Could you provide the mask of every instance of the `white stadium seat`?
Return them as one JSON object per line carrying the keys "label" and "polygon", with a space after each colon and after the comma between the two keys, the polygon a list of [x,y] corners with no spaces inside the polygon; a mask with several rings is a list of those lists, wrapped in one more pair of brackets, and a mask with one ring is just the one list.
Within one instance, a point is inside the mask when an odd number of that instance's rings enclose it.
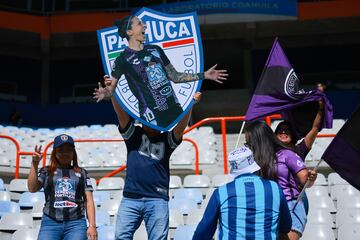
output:
{"label": "white stadium seat", "polygon": [[338,232],[338,240],[356,240],[360,239],[360,224],[346,224],[348,225],[343,225],[339,227]]}
{"label": "white stadium seat", "polygon": [[112,199],[114,200],[108,200],[104,202],[103,203],[100,207],[101,212],[102,211],[106,211],[108,212],[110,216],[112,216],[116,215],[119,207],[120,203],[119,201],[115,199],[116,200]]}
{"label": "white stadium seat", "polygon": [[336,227],[339,227],[343,225],[354,224],[360,224],[360,208],[352,209],[354,208],[351,208],[347,209],[339,209],[337,213],[336,214]]}
{"label": "white stadium seat", "polygon": [[179,188],[183,187],[182,186],[181,178],[178,176],[174,175],[170,175],[170,179],[169,186],[170,189]]}
{"label": "white stadium seat", "polygon": [[337,201],[337,209],[345,209],[356,208],[360,208],[360,195],[351,196],[345,195],[341,195],[343,196],[338,196]]}
{"label": "white stadium seat", "polygon": [[12,236],[12,240],[36,240],[38,239],[39,229],[37,228],[33,229],[19,228],[21,229],[16,230]]}
{"label": "white stadium seat", "polygon": [[184,225],[184,223],[183,214],[179,211],[176,209],[169,209],[169,227],[172,228],[176,228],[180,225]]}
{"label": "white stadium seat", "polygon": [[302,237],[301,240],[335,240],[335,237],[333,231],[330,226],[329,226],[325,224],[307,224],[306,226]]}
{"label": "white stadium seat", "polygon": [[184,179],[184,187],[187,188],[206,188],[210,187],[210,178],[206,175],[186,175]]}
{"label": "white stadium seat", "polygon": [[7,231],[16,230],[21,229],[25,227],[29,228],[33,228],[33,219],[31,214],[27,213],[7,213],[2,216],[0,220],[0,230]]}
{"label": "white stadium seat", "polygon": [[234,180],[234,177],[232,175],[228,174],[218,174],[212,177],[212,186],[214,187],[218,187]]}
{"label": "white stadium seat", "polygon": [[122,190],[124,186],[124,182],[123,178],[119,177],[107,177],[109,178],[104,178],[100,179],[99,183],[97,187],[97,190]]}

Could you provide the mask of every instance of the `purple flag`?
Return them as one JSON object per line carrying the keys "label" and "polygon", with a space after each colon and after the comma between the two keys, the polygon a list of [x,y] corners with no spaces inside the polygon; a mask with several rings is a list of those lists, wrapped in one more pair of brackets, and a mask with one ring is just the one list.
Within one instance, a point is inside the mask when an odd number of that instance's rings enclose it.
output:
{"label": "purple flag", "polygon": [[359,175],[360,169],[360,143],[359,139],[360,133],[360,106],[358,106],[357,110],[354,112],[339,131],[322,156],[322,157],[330,166],[334,170],[343,178],[360,191],[360,179]]}
{"label": "purple flag", "polygon": [[300,83],[294,71],[278,41],[276,38],[256,88],[245,117],[248,122],[275,113],[281,113],[285,119],[290,121],[293,124],[299,138],[304,137],[310,130],[318,109],[318,101],[323,99],[324,103],[324,115],[322,127],[328,128],[332,128],[332,123],[333,115],[332,106],[324,93],[317,90],[307,91],[300,89]]}

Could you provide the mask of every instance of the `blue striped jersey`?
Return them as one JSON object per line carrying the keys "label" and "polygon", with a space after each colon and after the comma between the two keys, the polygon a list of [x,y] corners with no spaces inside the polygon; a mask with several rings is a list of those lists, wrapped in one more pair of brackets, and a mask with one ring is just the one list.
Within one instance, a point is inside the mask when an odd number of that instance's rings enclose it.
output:
{"label": "blue striped jersey", "polygon": [[286,233],[290,231],[292,223],[290,214],[286,200],[280,187],[276,182],[264,179],[254,174],[244,174],[237,177],[231,182],[216,189],[210,199],[204,215],[195,232],[193,239],[212,239],[218,225],[219,240],[236,239],[274,240],[278,239],[279,232]]}

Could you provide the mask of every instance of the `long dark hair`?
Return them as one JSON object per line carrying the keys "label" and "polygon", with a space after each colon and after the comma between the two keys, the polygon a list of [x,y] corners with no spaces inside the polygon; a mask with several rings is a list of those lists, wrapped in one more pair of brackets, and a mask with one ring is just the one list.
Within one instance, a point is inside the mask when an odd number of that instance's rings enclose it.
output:
{"label": "long dark hair", "polygon": [[252,150],[255,159],[261,168],[260,171],[260,175],[265,178],[277,181],[278,176],[276,166],[277,159],[276,154],[277,151],[283,148],[287,148],[284,144],[280,142],[270,127],[261,121],[254,121],[249,123],[245,129],[246,140],[248,147]]}
{"label": "long dark hair", "polygon": [[[48,171],[48,175],[52,176],[54,173],[54,172],[56,169],[60,164],[57,159],[56,154],[57,148],[53,148],[52,152],[51,153],[50,162],[51,160]],[[81,172],[81,169],[78,164],[77,158],[77,154],[75,148],[73,150],[73,154],[72,169],[76,172]]]}

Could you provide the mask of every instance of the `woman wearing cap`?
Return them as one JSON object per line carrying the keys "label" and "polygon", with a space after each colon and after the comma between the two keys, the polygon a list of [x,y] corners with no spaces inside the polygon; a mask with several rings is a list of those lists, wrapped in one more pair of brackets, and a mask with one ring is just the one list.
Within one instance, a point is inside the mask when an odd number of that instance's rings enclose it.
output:
{"label": "woman wearing cap", "polygon": [[309,187],[312,186],[316,178],[316,172],[307,169],[301,157],[289,147],[282,143],[273,132],[270,127],[263,122],[259,121],[252,122],[246,127],[245,132],[246,143],[254,153],[254,157],[261,168],[260,172],[262,177],[277,181],[281,187],[287,200],[288,206],[291,212],[292,220],[292,225],[290,233],[288,235],[289,239],[293,240],[297,240],[301,237],[305,227],[307,219],[304,204],[302,200],[298,202],[295,208],[294,207],[299,196],[301,189],[309,178],[310,182]]}
{"label": "woman wearing cap", "polygon": [[138,17],[131,15],[115,22],[120,37],[128,39],[128,45],[125,49],[116,59],[112,67],[111,77],[104,75],[105,80],[111,80],[112,84],[103,90],[109,90],[95,96],[98,102],[105,98],[109,98],[114,91],[121,76],[125,75],[129,88],[139,102],[139,113],[141,118],[148,122],[161,127],[166,127],[176,119],[183,111],[172,87],[170,81],[177,83],[188,82],[206,79],[212,80],[221,83],[228,75],[225,70],[216,70],[216,65],[211,68],[204,73],[192,74],[194,73],[183,73],[177,72],[165,54],[162,48],[156,45],[144,44],[146,37],[145,35],[146,25],[142,23]]}
{"label": "woman wearing cap", "polygon": [[[44,187],[45,202],[38,240],[43,240],[47,239],[51,240],[62,239],[97,239],[95,219],[95,208],[92,193],[93,189],[86,170],[78,166],[77,157],[74,142],[71,136],[63,134],[56,137],[55,136],[50,165],[42,168],[38,172],[38,166],[42,157],[41,150],[41,146],[35,146],[35,151],[32,157],[32,163],[28,179],[28,188],[30,192],[34,192],[38,191]],[[85,214],[85,210],[89,225],[87,228]]]}

